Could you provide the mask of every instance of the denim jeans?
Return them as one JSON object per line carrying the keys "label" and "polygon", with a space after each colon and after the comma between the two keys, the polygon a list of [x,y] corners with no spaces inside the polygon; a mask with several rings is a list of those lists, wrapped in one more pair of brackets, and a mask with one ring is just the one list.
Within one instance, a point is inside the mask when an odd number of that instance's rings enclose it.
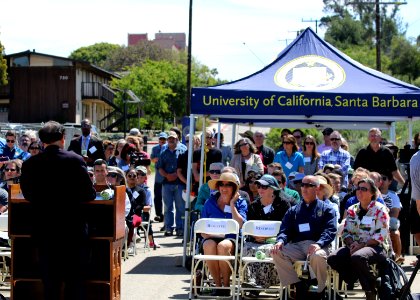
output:
{"label": "denim jeans", "polygon": [[174,202],[175,204],[175,208],[176,212],[175,216],[176,230],[183,230],[184,226],[184,218],[185,204],[182,198],[182,193],[183,185],[177,184],[163,184],[162,192],[164,207],[164,222],[166,231],[172,231],[174,222]]}

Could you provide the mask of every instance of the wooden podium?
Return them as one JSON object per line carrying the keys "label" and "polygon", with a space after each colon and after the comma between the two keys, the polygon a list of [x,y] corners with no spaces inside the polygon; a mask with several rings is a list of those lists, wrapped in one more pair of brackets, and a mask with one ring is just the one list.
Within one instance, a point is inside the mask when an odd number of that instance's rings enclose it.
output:
{"label": "wooden podium", "polygon": [[[125,233],[125,186],[116,186],[114,190],[114,200],[93,200],[82,205],[89,227],[93,229],[89,231],[89,246],[91,255],[86,273],[88,277],[86,281],[86,287],[89,300],[121,300],[121,267],[122,249]],[[12,252],[11,257],[11,299],[18,300],[43,300],[43,288],[40,276],[39,259],[34,246],[31,241],[30,232],[31,225],[29,221],[32,211],[31,204],[23,198],[19,185],[13,185],[9,194],[9,237],[11,241]],[[97,193],[107,186],[96,186]]]}

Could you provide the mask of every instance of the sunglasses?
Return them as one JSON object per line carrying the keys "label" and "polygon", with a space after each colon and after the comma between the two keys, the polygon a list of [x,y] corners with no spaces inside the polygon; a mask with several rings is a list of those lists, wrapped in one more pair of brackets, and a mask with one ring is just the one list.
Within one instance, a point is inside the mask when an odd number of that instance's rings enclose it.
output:
{"label": "sunglasses", "polygon": [[7,143],[15,143],[15,140],[12,140],[6,139]]}
{"label": "sunglasses", "polygon": [[128,178],[134,179],[132,178],[137,178],[137,175],[135,174],[128,174],[127,177]]}
{"label": "sunglasses", "polygon": [[247,143],[241,143],[243,144],[239,144],[239,147],[245,146],[249,144]]}
{"label": "sunglasses", "polygon": [[318,185],[311,183],[302,182],[301,185],[302,187],[309,188],[315,187]]}
{"label": "sunglasses", "polygon": [[357,186],[356,191],[360,191],[367,192],[368,190],[368,188],[364,187],[358,187]]}
{"label": "sunglasses", "polygon": [[305,142],[305,145],[314,145],[314,142]]}
{"label": "sunglasses", "polygon": [[257,188],[257,189],[261,189],[266,190],[269,188],[269,185],[262,185],[261,183],[257,182],[255,184]]}
{"label": "sunglasses", "polygon": [[89,177],[94,177],[94,174],[92,173],[88,173],[89,175]]}
{"label": "sunglasses", "polygon": [[331,141],[341,141],[341,139],[339,138],[330,138]]}
{"label": "sunglasses", "polygon": [[109,173],[111,174],[107,174],[107,177],[116,178],[118,177],[118,174],[114,173]]}
{"label": "sunglasses", "polygon": [[212,174],[221,174],[221,170],[209,170],[209,173]]}
{"label": "sunglasses", "polygon": [[388,179],[388,177],[387,176],[383,176],[381,177],[383,181],[389,180]]}
{"label": "sunglasses", "polygon": [[286,141],[282,143],[286,145],[292,144],[294,143],[287,141]]}
{"label": "sunglasses", "polygon": [[300,136],[293,136],[297,139],[300,139],[302,137]]}
{"label": "sunglasses", "polygon": [[29,147],[29,150],[40,150],[40,148],[38,147]]}
{"label": "sunglasses", "polygon": [[5,168],[5,171],[8,172],[14,172],[17,170],[15,169]]}
{"label": "sunglasses", "polygon": [[189,140],[185,140],[185,143],[189,143]]}
{"label": "sunglasses", "polygon": [[109,150],[114,151],[116,149],[114,147],[110,147],[106,149]]}
{"label": "sunglasses", "polygon": [[220,183],[219,182],[218,187],[233,187],[235,186],[231,183]]}

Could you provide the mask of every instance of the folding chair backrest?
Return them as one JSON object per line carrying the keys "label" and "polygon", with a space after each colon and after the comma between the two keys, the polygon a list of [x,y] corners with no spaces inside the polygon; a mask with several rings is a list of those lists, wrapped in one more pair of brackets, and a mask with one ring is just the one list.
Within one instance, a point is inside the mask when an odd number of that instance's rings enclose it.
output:
{"label": "folding chair backrest", "polygon": [[232,219],[227,219],[207,218],[204,218],[197,220],[194,226],[194,233],[217,234],[239,234],[239,226],[238,222]]}
{"label": "folding chair backrest", "polygon": [[264,237],[270,237],[277,236],[280,230],[281,222],[282,221],[273,221],[255,220],[251,220],[246,222],[245,222],[242,228],[242,233],[245,237],[245,235],[250,235]]}
{"label": "folding chair backrest", "polygon": [[7,232],[8,230],[8,216],[7,214],[4,214],[0,215],[0,231],[4,231]]}

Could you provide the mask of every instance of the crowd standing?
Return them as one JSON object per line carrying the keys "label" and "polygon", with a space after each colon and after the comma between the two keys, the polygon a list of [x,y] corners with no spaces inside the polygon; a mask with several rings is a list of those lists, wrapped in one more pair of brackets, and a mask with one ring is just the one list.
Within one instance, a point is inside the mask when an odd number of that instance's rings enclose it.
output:
{"label": "crowd standing", "polygon": [[[280,283],[295,286],[294,299],[305,299],[308,287],[295,271],[292,262],[306,260],[310,263],[310,274],[316,281],[315,297],[322,299],[325,292],[328,265],[337,271],[350,289],[359,281],[369,300],[376,296],[374,281],[370,274],[368,265],[372,263],[380,264],[387,257],[393,257],[397,263],[404,263],[399,217],[403,207],[395,189],[411,179],[413,193],[410,214],[411,231],[420,245],[420,155],[413,154],[407,174],[401,174],[391,148],[382,141],[381,131],[377,128],[370,129],[367,136],[370,144],[360,150],[354,159],[348,151],[348,144],[337,130],[326,128],[322,131],[323,143],[318,146],[316,138],[300,129],[291,130],[283,129],[277,152],[265,144],[265,134],[260,131],[245,131],[233,147],[225,144],[223,134],[204,129],[203,136],[185,136],[185,144],[182,143],[181,131],[175,127],[158,135],[158,142],[148,154],[140,131],[133,127],[128,137],[117,141],[101,140],[91,133],[91,122],[86,119],[81,122],[82,134],[73,138],[68,149],[79,155],[86,165],[91,184],[110,186],[126,185],[126,216],[128,253],[133,253],[133,232],[140,230],[140,224],[149,222],[154,207],[154,221],[163,223],[164,236],[184,236],[185,221],[184,217],[188,167],[188,145],[192,142],[191,188],[194,199],[193,208],[201,218],[233,218],[241,226],[248,220],[274,220],[283,222],[274,245],[255,235],[245,245],[245,255],[253,256],[258,251],[263,251],[274,259],[275,267],[268,268],[258,264],[250,264],[246,273],[249,286],[267,287]],[[0,213],[7,213],[7,195],[10,184],[19,182],[24,168],[37,155],[44,153],[46,143],[39,139],[35,131],[28,131],[18,137],[13,131],[8,131],[4,139],[0,139],[0,166],[2,170],[0,193]],[[204,235],[200,246],[205,254],[229,255],[235,250],[231,237],[209,236]],[[229,287],[230,270],[225,263],[215,261],[207,264],[216,286]],[[153,249],[161,247],[154,241],[153,230],[150,224],[148,242]],[[151,174],[152,163],[155,168],[154,187],[147,186],[147,176]],[[213,296],[227,296],[231,291],[214,289]],[[259,296],[254,290],[250,295]]]}

